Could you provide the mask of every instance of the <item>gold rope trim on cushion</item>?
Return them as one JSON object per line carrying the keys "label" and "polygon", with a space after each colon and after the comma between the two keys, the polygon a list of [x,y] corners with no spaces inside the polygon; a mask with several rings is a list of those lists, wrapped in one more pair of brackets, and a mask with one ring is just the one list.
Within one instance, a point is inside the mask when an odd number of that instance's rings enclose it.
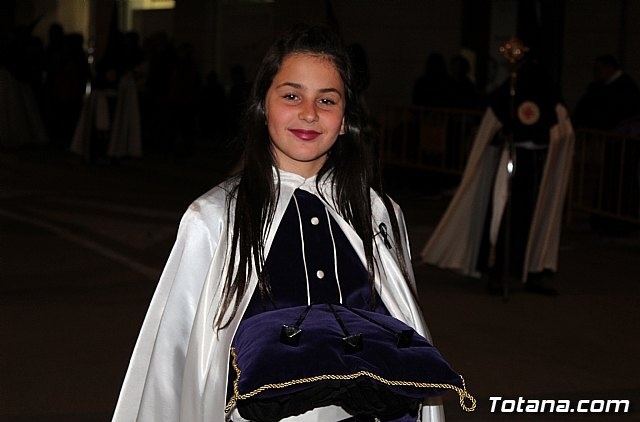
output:
{"label": "gold rope trim on cushion", "polygon": [[[352,380],[362,376],[366,376],[389,386],[409,386],[419,388],[428,388],[449,389],[455,391],[459,396],[459,400],[461,408],[468,412],[474,411],[476,407],[476,400],[472,395],[467,392],[465,382],[463,377],[459,375],[462,381],[463,388],[451,384],[443,383],[426,383],[410,381],[405,381],[389,380],[367,371],[360,371],[350,374],[342,375],[338,374],[324,375],[320,375],[277,383],[266,384],[252,391],[245,394],[241,394],[238,387],[241,371],[237,364],[237,355],[233,346],[230,351],[232,356],[232,365],[237,375],[233,383],[233,394],[225,408],[225,412],[229,413],[237,401],[241,400],[248,399],[268,389],[280,389],[295,385],[325,380]],[[465,404],[468,399],[471,405]]]}

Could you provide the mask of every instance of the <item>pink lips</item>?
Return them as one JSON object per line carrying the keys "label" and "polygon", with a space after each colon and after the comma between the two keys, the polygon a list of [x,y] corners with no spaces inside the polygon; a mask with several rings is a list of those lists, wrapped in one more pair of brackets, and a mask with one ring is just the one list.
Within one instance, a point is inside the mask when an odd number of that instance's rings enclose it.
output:
{"label": "pink lips", "polygon": [[313,140],[322,134],[313,130],[294,129],[290,129],[290,132],[300,139],[307,141]]}

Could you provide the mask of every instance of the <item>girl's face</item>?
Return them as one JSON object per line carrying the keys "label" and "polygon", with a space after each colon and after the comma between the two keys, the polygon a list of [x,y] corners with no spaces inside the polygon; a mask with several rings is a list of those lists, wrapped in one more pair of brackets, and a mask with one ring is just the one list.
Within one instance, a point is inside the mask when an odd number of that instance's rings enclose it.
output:
{"label": "girl's face", "polygon": [[306,178],[316,175],[326,160],[329,151],[339,135],[343,133],[345,101],[344,85],[340,75],[332,61],[322,56],[303,53],[296,53],[285,57],[267,92],[265,102],[265,113],[273,151],[277,165],[280,169],[298,174]]}

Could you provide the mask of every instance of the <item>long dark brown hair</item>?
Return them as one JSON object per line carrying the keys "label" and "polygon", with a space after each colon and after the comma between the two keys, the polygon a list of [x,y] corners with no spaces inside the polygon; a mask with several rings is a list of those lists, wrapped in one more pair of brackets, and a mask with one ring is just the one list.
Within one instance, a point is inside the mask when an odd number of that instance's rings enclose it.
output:
{"label": "long dark brown hair", "polygon": [[[371,153],[375,143],[375,134],[361,100],[361,93],[356,91],[356,82],[346,48],[335,32],[328,27],[316,25],[304,25],[294,27],[275,42],[267,52],[257,72],[245,115],[240,139],[244,145],[238,182],[231,194],[227,204],[229,217],[234,215],[228,271],[216,323],[218,329],[226,328],[236,314],[240,302],[248,288],[248,283],[255,270],[258,277],[258,289],[263,298],[270,296],[270,282],[263,273],[265,240],[275,209],[280,185],[278,175],[274,184],[274,169],[276,165],[266,124],[265,101],[267,92],[284,59],[291,54],[300,53],[321,56],[331,61],[341,76],[345,91],[344,132],[330,150],[327,159],[316,178],[317,185],[326,177],[330,177],[335,187],[335,198],[331,198],[341,216],[349,222],[363,241],[372,293],[374,289],[374,229],[372,225],[370,189],[375,190],[382,197],[389,214],[394,235],[398,238],[398,223],[390,201],[383,193],[380,173]],[[397,254],[401,257],[403,253],[401,242],[395,242]],[[407,274],[403,259],[399,259],[403,272]]]}

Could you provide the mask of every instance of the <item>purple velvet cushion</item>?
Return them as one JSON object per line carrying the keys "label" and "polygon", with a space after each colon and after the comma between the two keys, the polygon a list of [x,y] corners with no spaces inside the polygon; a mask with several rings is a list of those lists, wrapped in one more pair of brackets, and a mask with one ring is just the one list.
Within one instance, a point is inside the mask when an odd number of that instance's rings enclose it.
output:
{"label": "purple velvet cushion", "polygon": [[[295,409],[299,413],[321,405],[351,403],[350,414],[371,413],[366,404],[360,411],[353,403],[354,386],[366,384],[370,388],[387,396],[397,397],[411,409],[425,397],[443,394],[448,389],[454,390],[463,398],[473,399],[466,391],[462,378],[450,366],[435,347],[405,324],[391,316],[362,310],[351,310],[341,305],[318,304],[308,308],[304,306],[287,308],[258,314],[243,321],[238,328],[232,344],[233,363],[237,378],[234,382],[234,393],[230,405],[236,402],[242,415],[242,404],[266,403],[301,394],[319,395],[324,399]],[[296,346],[281,341],[283,325],[301,329]],[[343,399],[345,394],[350,396],[349,400]]]}

